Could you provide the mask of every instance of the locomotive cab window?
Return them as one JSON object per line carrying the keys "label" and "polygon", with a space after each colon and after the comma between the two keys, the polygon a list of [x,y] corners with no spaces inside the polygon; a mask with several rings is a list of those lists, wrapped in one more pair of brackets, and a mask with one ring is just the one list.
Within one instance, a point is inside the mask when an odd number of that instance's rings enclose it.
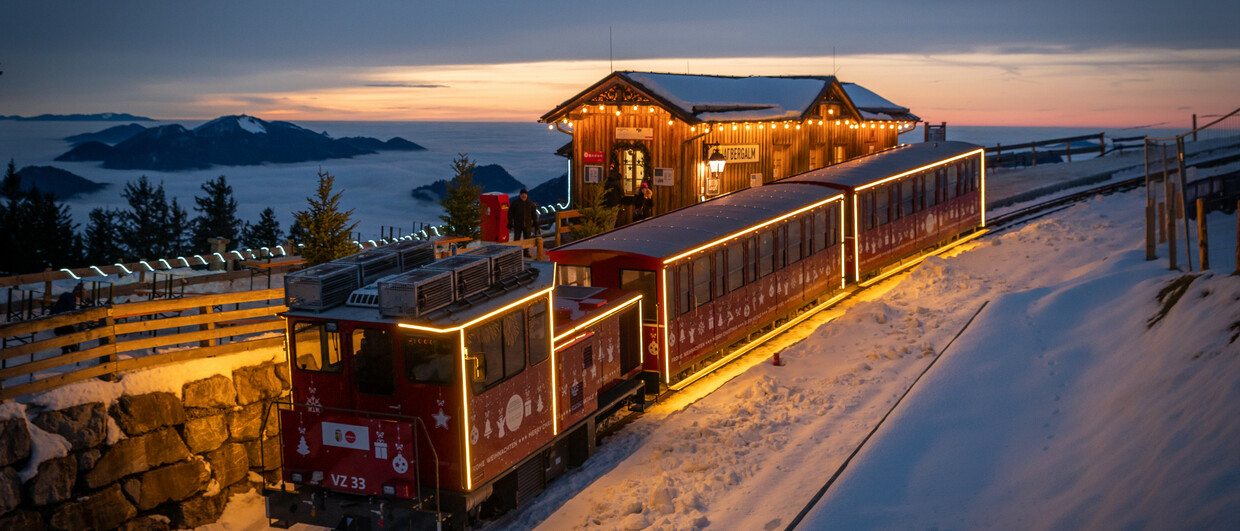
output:
{"label": "locomotive cab window", "polygon": [[521,372],[525,365],[525,327],[524,310],[519,309],[503,316],[474,328],[467,333],[467,343],[468,355],[472,363],[472,377],[474,392],[479,393]]}
{"label": "locomotive cab window", "polygon": [[561,264],[557,266],[557,280],[559,285],[568,285],[586,287],[592,286],[591,279],[591,266],[569,265]]}
{"label": "locomotive cab window", "polygon": [[342,370],[339,333],[334,330],[328,331],[324,323],[318,322],[293,322],[292,344],[293,354],[297,367],[301,370],[313,372],[328,372],[337,373]]}
{"label": "locomotive cab window", "polygon": [[351,337],[353,351],[352,362],[354,385],[360,393],[376,395],[392,395],[395,390],[393,356],[391,340],[388,330],[372,328],[358,328],[353,330]]}
{"label": "locomotive cab window", "polygon": [[402,343],[402,354],[406,380],[413,383],[434,384],[451,384],[453,380],[458,342],[456,335],[438,335],[404,335]]}

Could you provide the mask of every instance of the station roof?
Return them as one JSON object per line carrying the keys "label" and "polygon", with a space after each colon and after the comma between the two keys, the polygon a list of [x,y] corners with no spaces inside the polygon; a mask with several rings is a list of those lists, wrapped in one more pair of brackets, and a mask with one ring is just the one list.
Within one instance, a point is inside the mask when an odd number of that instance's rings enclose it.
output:
{"label": "station roof", "polygon": [[810,183],[852,189],[916,169],[940,161],[981,149],[981,146],[957,141],[941,141],[905,145],[796,175],[780,181],[782,183]]}
{"label": "station roof", "polygon": [[791,186],[769,185],[742,190],[644,220],[583,240],[561,246],[551,252],[553,258],[557,251],[610,251],[647,256],[661,260],[666,260],[720,239],[739,233],[755,226],[838,195],[839,191],[817,186]]}
{"label": "station roof", "polygon": [[812,115],[816,105],[825,99],[837,102],[852,114],[866,120],[913,121],[919,119],[908,110],[854,83],[841,83],[833,76],[750,76],[746,77],[617,71],[565,102],[542,117],[542,121],[554,121],[573,108],[583,104],[619,83],[623,83],[655,101],[686,121],[705,122],[796,120]]}

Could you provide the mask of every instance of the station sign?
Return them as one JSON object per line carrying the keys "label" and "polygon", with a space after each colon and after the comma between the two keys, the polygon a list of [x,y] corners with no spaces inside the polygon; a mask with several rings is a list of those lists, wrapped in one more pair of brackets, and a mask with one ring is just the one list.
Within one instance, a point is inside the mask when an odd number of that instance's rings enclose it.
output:
{"label": "station sign", "polygon": [[616,139],[621,140],[653,140],[654,136],[654,128],[617,127],[615,131]]}
{"label": "station sign", "polygon": [[728,163],[737,163],[760,162],[760,156],[759,145],[755,144],[747,144],[743,145],[720,145],[715,148],[724,155]]}
{"label": "station sign", "polygon": [[604,164],[604,152],[592,151],[584,151],[583,154],[583,164]]}

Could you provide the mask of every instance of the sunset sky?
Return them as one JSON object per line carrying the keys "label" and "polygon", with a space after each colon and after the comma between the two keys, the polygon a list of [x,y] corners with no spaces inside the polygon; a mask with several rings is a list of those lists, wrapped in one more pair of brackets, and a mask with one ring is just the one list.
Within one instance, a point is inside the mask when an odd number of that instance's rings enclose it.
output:
{"label": "sunset sky", "polygon": [[245,113],[268,119],[326,120],[532,121],[615,69],[704,74],[745,75],[833,74],[864,86],[932,121],[959,125],[1186,126],[1190,115],[1224,114],[1240,106],[1240,4],[1229,2],[1128,0],[1015,2],[880,0],[861,2],[796,1],[483,1],[318,2],[312,1],[214,2],[57,2],[19,0],[6,4],[0,22],[0,114],[124,112],[158,118],[204,118]]}

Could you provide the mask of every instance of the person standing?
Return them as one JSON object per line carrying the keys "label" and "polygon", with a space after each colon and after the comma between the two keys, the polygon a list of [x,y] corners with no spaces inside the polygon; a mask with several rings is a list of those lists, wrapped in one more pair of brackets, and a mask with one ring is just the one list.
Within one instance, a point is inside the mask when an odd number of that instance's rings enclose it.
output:
{"label": "person standing", "polygon": [[513,232],[511,241],[517,241],[536,236],[539,234],[537,215],[538,205],[528,199],[528,193],[527,189],[521,189],[517,198],[510,202],[508,212],[508,228]]}
{"label": "person standing", "polygon": [[631,199],[633,211],[632,218],[634,222],[653,216],[654,210],[653,191],[644,181]]}
{"label": "person standing", "polygon": [[[62,293],[54,304],[51,310],[51,315],[71,312],[77,310],[82,300],[84,293],[84,288],[83,284],[79,283],[70,291]],[[59,336],[71,334],[77,331],[73,325],[66,325],[54,328],[54,335]],[[78,344],[61,346],[62,354],[66,354],[77,351],[79,348]]]}

